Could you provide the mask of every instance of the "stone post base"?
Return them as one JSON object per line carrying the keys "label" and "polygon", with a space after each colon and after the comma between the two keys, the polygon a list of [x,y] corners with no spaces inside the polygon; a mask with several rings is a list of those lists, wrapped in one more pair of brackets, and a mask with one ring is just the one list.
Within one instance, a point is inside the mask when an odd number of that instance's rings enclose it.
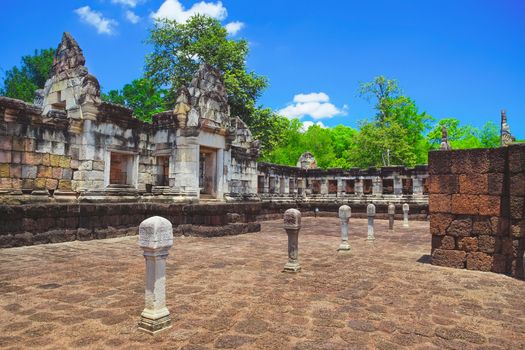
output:
{"label": "stone post base", "polygon": [[287,262],[284,267],[283,272],[294,273],[299,272],[301,269],[301,267],[298,262]]}
{"label": "stone post base", "polygon": [[141,317],[138,325],[140,330],[152,335],[172,327],[171,326],[171,319],[170,315],[167,315],[158,319],[151,319],[141,315]]}
{"label": "stone post base", "polygon": [[337,250],[340,251],[350,251],[350,246],[348,242],[342,242]]}

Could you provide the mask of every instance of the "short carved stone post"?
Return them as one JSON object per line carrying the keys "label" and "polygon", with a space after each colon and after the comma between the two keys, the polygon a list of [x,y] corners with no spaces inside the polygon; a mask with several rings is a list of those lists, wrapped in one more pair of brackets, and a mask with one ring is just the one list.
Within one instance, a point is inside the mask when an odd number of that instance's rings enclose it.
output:
{"label": "short carved stone post", "polygon": [[288,238],[288,262],[285,264],[283,272],[290,272],[294,273],[300,271],[301,269],[298,259],[298,239],[299,231],[301,227],[301,214],[299,210],[295,209],[287,209],[284,214],[284,228],[287,234]]}
{"label": "short carved stone post", "polygon": [[342,205],[339,209],[339,217],[341,221],[341,243],[338,249],[338,251],[348,251],[350,250],[350,246],[348,242],[348,238],[349,220],[351,216],[351,208],[347,205]]}
{"label": "short carved stone post", "polygon": [[165,294],[166,278],[165,273],[168,251],[173,244],[173,231],[171,222],[163,217],[155,216],[147,219],[142,222],[139,227],[139,244],[144,252],[146,267],[145,309],[143,310],[139,324],[140,329],[150,334],[154,334],[171,326],[171,321],[170,314],[166,306],[166,298]]}
{"label": "short carved stone post", "polygon": [[368,227],[367,241],[372,243],[375,239],[374,232],[374,218],[376,213],[376,209],[374,204],[369,204],[367,207]]}
{"label": "short carved stone post", "polygon": [[393,230],[394,228],[394,223],[395,209],[395,205],[392,203],[391,202],[388,206],[388,210],[389,226],[389,230]]}
{"label": "short carved stone post", "polygon": [[406,203],[404,203],[403,206],[403,226],[405,227],[409,227],[408,215],[409,211],[409,205]]}

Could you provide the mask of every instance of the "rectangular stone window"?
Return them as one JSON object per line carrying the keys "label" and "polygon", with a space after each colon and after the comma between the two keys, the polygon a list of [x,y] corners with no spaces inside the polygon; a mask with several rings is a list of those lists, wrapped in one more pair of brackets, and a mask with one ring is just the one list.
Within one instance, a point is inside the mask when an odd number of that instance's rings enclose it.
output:
{"label": "rectangular stone window", "polygon": [[405,178],[407,179],[402,179],[402,193],[406,195],[414,194],[413,193],[413,182],[411,178]]}
{"label": "rectangular stone window", "polygon": [[280,194],[284,194],[285,192],[285,178],[283,177],[281,177],[279,182],[279,187],[280,185],[279,192]]}
{"label": "rectangular stone window", "polygon": [[331,194],[337,194],[337,180],[328,180],[328,193]]}
{"label": "rectangular stone window", "polygon": [[169,186],[169,156],[160,156],[158,157],[157,158],[157,183],[156,181],[157,186]]}
{"label": "rectangular stone window", "polygon": [[363,193],[366,194],[372,194],[373,186],[372,179],[364,179],[363,182]]}
{"label": "rectangular stone window", "polygon": [[392,179],[384,179],[382,180],[383,188],[383,194],[394,194],[394,180]]}
{"label": "rectangular stone window", "polygon": [[311,185],[312,194],[320,194],[321,184],[320,180],[312,180]]}
{"label": "rectangular stone window", "polygon": [[355,194],[355,180],[346,180],[345,183],[345,190],[346,194]]}
{"label": "rectangular stone window", "polygon": [[260,193],[264,193],[265,181],[265,176],[263,175],[259,175],[258,177],[257,188],[257,192]]}
{"label": "rectangular stone window", "polygon": [[56,102],[52,103],[52,108],[56,110],[65,110],[66,106],[66,102],[62,97],[62,93],[61,91],[57,91],[56,93],[55,91],[55,101]]}
{"label": "rectangular stone window", "polygon": [[294,193],[295,189],[295,179],[291,178],[289,180],[289,193]]}
{"label": "rectangular stone window", "polygon": [[133,185],[133,155],[115,152],[110,152],[110,168],[109,185]]}
{"label": "rectangular stone window", "polygon": [[276,178],[272,176],[272,177],[269,178],[269,193],[275,193],[276,189]]}

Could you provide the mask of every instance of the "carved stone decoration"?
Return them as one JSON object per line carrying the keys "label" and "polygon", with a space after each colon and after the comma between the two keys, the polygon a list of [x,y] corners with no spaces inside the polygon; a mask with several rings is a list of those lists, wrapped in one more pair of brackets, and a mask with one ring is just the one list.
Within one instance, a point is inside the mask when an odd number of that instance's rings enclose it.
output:
{"label": "carved stone decoration", "polygon": [[500,134],[501,140],[501,146],[507,146],[516,140],[515,139],[511,134],[509,125],[507,124],[507,120],[506,111],[502,109],[501,114],[501,136]]}
{"label": "carved stone decoration", "polygon": [[389,229],[390,231],[394,230],[394,225],[395,209],[395,205],[392,203],[391,202],[388,206],[388,213],[389,225]]}
{"label": "carved stone decoration", "polygon": [[165,268],[166,270],[166,260],[169,250],[173,244],[173,230],[171,222],[164,218],[157,216],[146,219],[139,225],[139,245],[143,250],[146,263],[146,269],[145,308],[140,316],[139,329],[151,334],[154,334],[171,326],[171,319],[169,311],[166,306],[166,297],[165,293],[166,279]]}
{"label": "carved stone decoration", "polygon": [[300,271],[301,269],[298,258],[298,237],[299,231],[301,227],[301,214],[299,210],[295,209],[287,209],[284,214],[284,228],[287,234],[288,238],[288,261],[284,267],[283,272],[288,272],[295,273]]}
{"label": "carved stone decoration", "polygon": [[297,163],[297,167],[301,168],[302,169],[316,169],[317,167],[316,159],[315,158],[311,153],[307,151],[302,154],[299,158],[298,162]]}
{"label": "carved stone decoration", "polygon": [[408,215],[409,211],[409,207],[408,203],[404,203],[403,206],[403,226],[405,227],[409,227]]}
{"label": "carved stone decoration", "polygon": [[441,150],[450,150],[452,149],[448,140],[448,132],[445,126],[442,126],[442,135],[441,139],[442,139],[440,147]]}
{"label": "carved stone decoration", "polygon": [[349,237],[349,220],[351,216],[351,208],[347,205],[342,205],[339,209],[339,217],[341,221],[341,243],[337,251],[349,251],[351,248],[349,242],[348,243]]}
{"label": "carved stone decoration", "polygon": [[375,240],[374,231],[374,218],[376,214],[376,209],[374,204],[368,204],[367,208],[368,226],[367,238],[367,242],[372,242]]}

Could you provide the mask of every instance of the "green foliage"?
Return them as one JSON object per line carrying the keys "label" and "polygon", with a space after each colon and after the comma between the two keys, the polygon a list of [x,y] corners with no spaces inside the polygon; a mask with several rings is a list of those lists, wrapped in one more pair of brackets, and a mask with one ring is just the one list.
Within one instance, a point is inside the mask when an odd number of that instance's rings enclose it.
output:
{"label": "green foliage", "polygon": [[15,67],[5,72],[5,76],[3,82],[3,86],[0,90],[0,95],[18,99],[28,102],[33,102],[34,96],[36,90],[44,87],[46,81],[49,77],[51,72],[55,50],[52,48],[41,50],[35,50],[34,54],[23,56],[21,60],[22,62],[20,67]]}
{"label": "green foliage", "polygon": [[245,62],[249,50],[247,41],[228,39],[226,30],[219,21],[210,17],[199,15],[195,15],[185,23],[178,23],[172,20],[164,19],[156,22],[147,41],[153,46],[153,52],[146,57],[146,77],[152,79],[154,85],[166,87],[170,92],[166,95],[166,101],[168,105],[173,105],[177,89],[190,83],[191,79],[201,63],[206,63],[217,68],[222,72],[228,95],[232,116],[238,116],[250,126],[254,125],[251,118],[260,118],[253,115],[256,101],[267,84],[266,78],[248,71]]}
{"label": "green foliage", "polygon": [[166,110],[165,99],[166,91],[162,89],[158,89],[152,82],[152,81],[146,78],[133,80],[130,84],[126,84],[121,90],[110,90],[107,94],[103,93],[101,97],[104,101],[120,104],[133,109],[136,117],[144,121],[151,122],[152,115]]}
{"label": "green foliage", "polygon": [[473,127],[469,125],[461,126],[459,119],[450,118],[446,118],[439,121],[431,131],[427,134],[427,139],[430,149],[437,149],[440,147],[441,139],[441,130],[444,125],[447,129],[449,143],[453,149],[480,148],[493,147],[499,147],[500,143],[500,137],[498,127],[493,123],[489,121],[480,129]]}

